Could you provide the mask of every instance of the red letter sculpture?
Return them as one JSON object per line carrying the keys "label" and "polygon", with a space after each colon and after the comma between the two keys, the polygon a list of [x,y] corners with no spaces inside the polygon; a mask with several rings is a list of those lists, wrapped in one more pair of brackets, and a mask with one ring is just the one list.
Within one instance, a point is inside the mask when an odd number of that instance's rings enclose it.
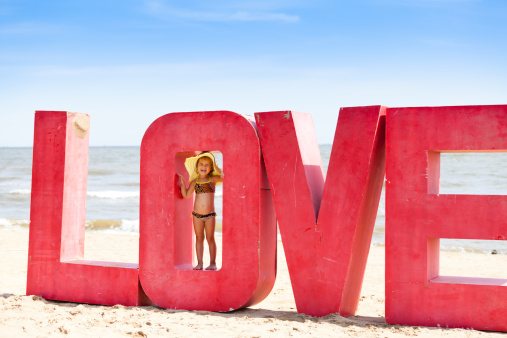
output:
{"label": "red letter sculpture", "polygon": [[110,305],[118,304],[129,305],[139,305],[147,302],[139,284],[137,264],[83,260],[84,248],[85,214],[89,133],[89,117],[84,114],[61,112],[37,111],[35,117],[35,127],[33,157],[32,184],[27,289],[27,295],[39,295],[45,298],[64,301]]}
{"label": "red letter sculpture", "polygon": [[354,315],[357,307],[385,172],[384,132],[385,128],[385,108],[378,106],[371,107],[341,108],[325,185],[321,159],[311,115],[288,111],[260,113],[256,114],[261,142],[281,233],[293,290],[298,312],[316,316],[323,316],[337,311],[344,316]]}
{"label": "red letter sculpture", "polygon": [[495,240],[507,240],[507,196],[490,196],[439,194],[440,152],[480,152],[507,151],[507,106],[466,106],[458,107],[393,108],[387,110],[386,253],[386,321],[392,324],[471,328],[482,330],[507,331],[507,279],[439,276],[439,238]]}
{"label": "red letter sculpture", "polygon": [[[146,293],[155,304],[165,308],[195,310],[230,311],[258,303],[268,295],[274,284],[276,269],[276,222],[272,200],[263,166],[259,142],[254,123],[235,113],[223,111],[174,113],[160,117],[147,130],[142,141],[141,152],[140,243],[140,280]],[[176,173],[188,175],[184,167],[184,159],[204,150],[217,151],[223,153],[223,169],[225,177],[223,185],[222,268],[218,271],[192,271],[193,250],[192,201],[181,197]]]}

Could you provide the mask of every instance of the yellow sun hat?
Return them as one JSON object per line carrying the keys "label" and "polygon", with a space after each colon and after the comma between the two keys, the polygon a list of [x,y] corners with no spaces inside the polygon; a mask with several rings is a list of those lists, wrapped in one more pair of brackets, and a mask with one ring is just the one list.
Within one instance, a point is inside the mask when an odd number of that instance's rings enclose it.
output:
{"label": "yellow sun hat", "polygon": [[189,174],[189,181],[192,181],[198,178],[199,175],[197,171],[197,164],[199,159],[203,157],[207,157],[208,158],[212,161],[213,169],[210,173],[211,176],[219,176],[223,175],[221,170],[216,163],[213,154],[209,152],[202,152],[202,153],[194,157],[190,157],[186,159],[184,164]]}

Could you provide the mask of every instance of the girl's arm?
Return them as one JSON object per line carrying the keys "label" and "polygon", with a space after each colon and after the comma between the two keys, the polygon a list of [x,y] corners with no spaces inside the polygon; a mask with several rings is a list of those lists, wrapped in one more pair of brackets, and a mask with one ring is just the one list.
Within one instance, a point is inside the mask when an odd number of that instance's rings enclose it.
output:
{"label": "girl's arm", "polygon": [[218,183],[222,183],[223,181],[223,179],[224,175],[222,171],[220,171],[220,176],[213,176],[211,177],[211,181],[215,186]]}
{"label": "girl's arm", "polygon": [[187,190],[186,185],[184,179],[182,175],[178,174],[178,175],[180,179],[180,185],[181,193],[182,197],[186,199],[186,198],[190,197],[194,193],[195,187],[195,181],[192,181]]}

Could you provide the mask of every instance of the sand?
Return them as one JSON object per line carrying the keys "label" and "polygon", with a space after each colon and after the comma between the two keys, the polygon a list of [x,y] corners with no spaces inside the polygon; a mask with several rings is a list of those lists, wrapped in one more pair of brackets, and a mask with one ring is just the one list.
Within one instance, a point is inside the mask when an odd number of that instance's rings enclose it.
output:
{"label": "sand", "polygon": [[[429,337],[478,337],[507,336],[503,333],[468,330],[389,325],[385,323],[384,313],[384,247],[371,247],[361,298],[356,316],[344,318],[336,314],[318,318],[297,313],[281,241],[278,242],[278,271],[276,284],[269,297],[256,306],[229,313],[217,313],[202,311],[165,310],[154,306],[148,307],[102,306],[51,301],[35,296],[25,296],[28,237],[28,229],[0,229],[0,265],[2,269],[0,281],[0,337],[47,337],[57,335],[73,337],[130,337],[161,336],[176,337],[199,336],[248,337],[283,336],[386,337],[416,336]],[[86,233],[86,259],[132,262],[138,262],[138,236],[97,233]],[[475,276],[500,277],[507,262],[507,256],[464,253],[442,253],[441,264],[446,267],[446,274],[465,275],[467,271],[474,271]]]}

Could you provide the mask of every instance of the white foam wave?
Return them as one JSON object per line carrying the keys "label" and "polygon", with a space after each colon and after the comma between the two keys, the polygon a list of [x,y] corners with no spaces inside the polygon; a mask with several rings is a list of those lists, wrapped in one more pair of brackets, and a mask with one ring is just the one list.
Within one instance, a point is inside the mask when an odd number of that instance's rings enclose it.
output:
{"label": "white foam wave", "polygon": [[1,177],[0,175],[0,186],[19,186],[31,186],[31,180],[24,180],[16,178],[8,177]]}
{"label": "white foam wave", "polygon": [[9,191],[10,194],[25,195],[29,195],[31,194],[31,190],[29,189],[15,189],[17,190],[13,190]]}
{"label": "white foam wave", "polygon": [[87,194],[90,197],[92,197],[104,199],[120,199],[135,198],[139,198],[140,194],[139,191],[88,191]]}
{"label": "white foam wave", "polygon": [[122,233],[139,233],[139,219],[135,219],[137,220],[122,220],[121,226],[118,228],[120,228]]}
{"label": "white foam wave", "polygon": [[121,222],[120,226],[107,228],[107,229],[95,230],[93,231],[104,233],[131,234],[139,234],[139,219],[131,220],[122,219]]}
{"label": "white foam wave", "polygon": [[11,220],[3,218],[0,218],[0,226],[7,227],[13,226],[12,225],[12,224]]}
{"label": "white foam wave", "polygon": [[25,227],[29,226],[30,222],[29,220],[14,219],[10,219],[0,218],[0,227],[1,227],[9,229],[18,229],[23,227],[24,225]]}
{"label": "white foam wave", "polygon": [[[114,191],[88,191],[87,194],[90,197],[105,199],[120,199],[135,198],[139,198],[140,194],[139,191]],[[31,195],[31,189],[16,189],[9,191],[10,194],[21,195]],[[220,191],[216,191],[215,196],[218,197],[222,197],[224,192]]]}

